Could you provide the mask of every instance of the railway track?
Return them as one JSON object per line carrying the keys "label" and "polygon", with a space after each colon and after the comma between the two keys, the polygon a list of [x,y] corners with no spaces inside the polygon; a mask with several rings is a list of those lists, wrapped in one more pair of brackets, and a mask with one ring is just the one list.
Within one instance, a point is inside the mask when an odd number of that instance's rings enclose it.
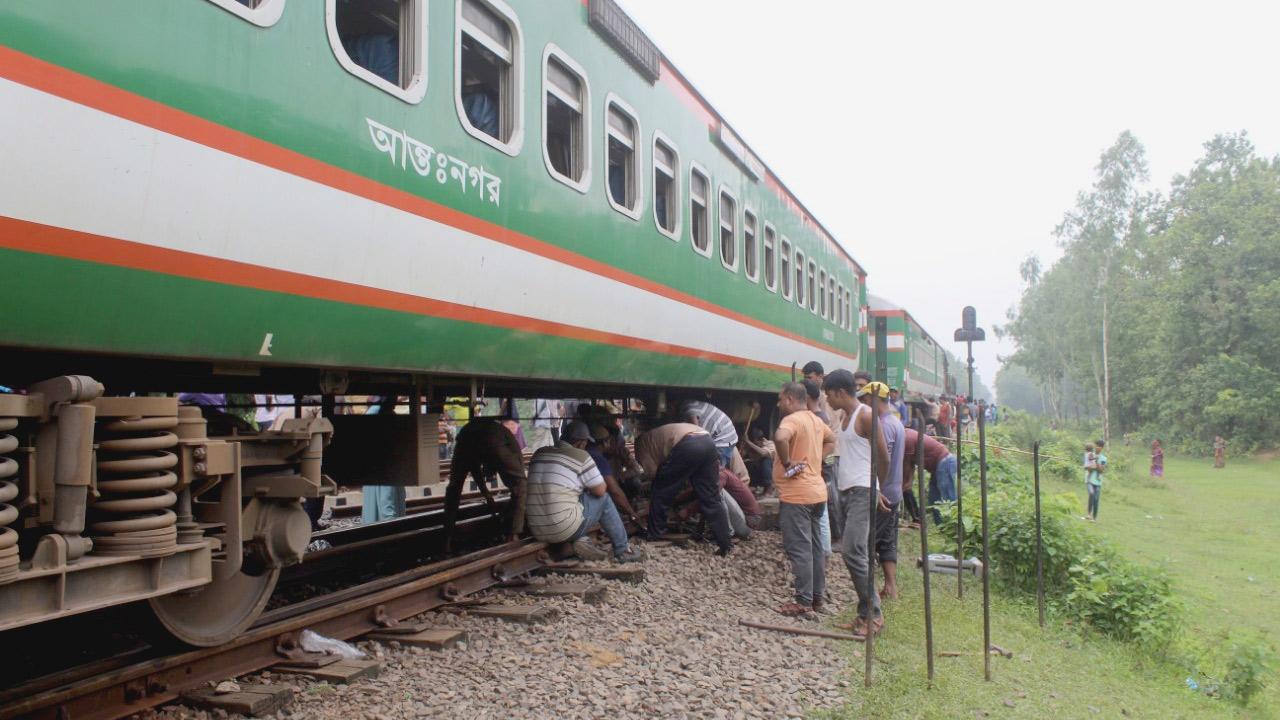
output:
{"label": "railway track", "polygon": [[167,653],[154,649],[133,651],[37,679],[0,691],[0,719],[25,718],[56,720],[104,720],[121,717],[179,698],[184,690],[272,666],[297,655],[297,635],[306,628],[330,637],[348,640],[476,593],[537,569],[549,561],[546,545],[530,540],[502,544],[372,580],[267,611],[255,626],[237,639],[221,646]]}

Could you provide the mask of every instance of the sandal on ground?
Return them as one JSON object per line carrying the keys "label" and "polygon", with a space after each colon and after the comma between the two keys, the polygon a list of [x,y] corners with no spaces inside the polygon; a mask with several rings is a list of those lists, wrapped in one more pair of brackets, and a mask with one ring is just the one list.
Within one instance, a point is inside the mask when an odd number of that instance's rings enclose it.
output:
{"label": "sandal on ground", "polygon": [[807,606],[801,605],[795,602],[788,602],[774,609],[775,611],[787,617],[798,617],[812,613],[812,608]]}

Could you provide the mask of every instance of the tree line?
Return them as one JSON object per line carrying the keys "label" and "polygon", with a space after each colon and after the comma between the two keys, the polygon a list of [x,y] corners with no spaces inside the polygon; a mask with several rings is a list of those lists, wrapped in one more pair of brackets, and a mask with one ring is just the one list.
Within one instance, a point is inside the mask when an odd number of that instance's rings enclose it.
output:
{"label": "tree line", "polygon": [[1064,255],[1046,269],[1034,255],[1020,266],[1025,291],[998,332],[1012,338],[1018,350],[1006,360],[1004,384],[1027,396],[1026,380],[1038,391],[1042,413],[1063,422],[1084,402],[1100,420],[1106,437],[1136,432],[1186,450],[1201,450],[1218,434],[1242,450],[1275,446],[1280,432],[1280,220],[1280,157],[1260,157],[1246,133],[1219,135],[1203,145],[1204,153],[1187,173],[1175,176],[1166,194],[1150,188],[1145,149],[1128,130],[1100,157],[1093,186],[1081,193],[1054,232]]}

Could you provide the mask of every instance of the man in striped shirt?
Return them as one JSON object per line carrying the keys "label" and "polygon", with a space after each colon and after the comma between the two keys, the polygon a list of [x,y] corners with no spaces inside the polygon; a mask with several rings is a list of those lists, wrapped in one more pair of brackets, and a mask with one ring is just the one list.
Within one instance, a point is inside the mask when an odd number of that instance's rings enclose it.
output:
{"label": "man in striped shirt", "polygon": [[599,523],[612,544],[614,559],[619,562],[634,562],[643,559],[643,555],[629,546],[627,533],[617,509],[607,492],[606,483],[586,449],[592,437],[588,426],[579,420],[567,425],[557,445],[540,448],[532,458],[528,471],[526,515],[527,526],[535,538],[546,543],[573,542],[575,552],[585,560],[603,560],[607,556],[586,537],[586,532]]}
{"label": "man in striped shirt", "polygon": [[705,401],[688,400],[681,405],[681,415],[688,422],[699,426],[709,433],[719,455],[722,467],[730,467],[732,450],[738,441],[738,434],[732,421],[722,410]]}

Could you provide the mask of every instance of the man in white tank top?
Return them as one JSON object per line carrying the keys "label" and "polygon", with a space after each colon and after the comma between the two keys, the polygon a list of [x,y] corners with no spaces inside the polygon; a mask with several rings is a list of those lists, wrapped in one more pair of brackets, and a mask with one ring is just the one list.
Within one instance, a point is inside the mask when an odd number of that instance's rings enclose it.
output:
{"label": "man in white tank top", "polygon": [[847,370],[837,370],[824,377],[823,388],[831,408],[843,411],[843,421],[836,432],[840,458],[837,468],[837,486],[840,496],[843,530],[840,550],[858,596],[858,619],[848,628],[862,635],[869,630],[877,633],[883,626],[879,598],[875,591],[872,567],[869,560],[868,543],[872,519],[870,515],[871,489],[871,455],[874,450],[877,456],[878,484],[887,477],[890,462],[887,447],[882,433],[878,433],[873,447],[871,440],[871,408],[858,401],[856,394],[860,390],[855,383],[855,376]]}

